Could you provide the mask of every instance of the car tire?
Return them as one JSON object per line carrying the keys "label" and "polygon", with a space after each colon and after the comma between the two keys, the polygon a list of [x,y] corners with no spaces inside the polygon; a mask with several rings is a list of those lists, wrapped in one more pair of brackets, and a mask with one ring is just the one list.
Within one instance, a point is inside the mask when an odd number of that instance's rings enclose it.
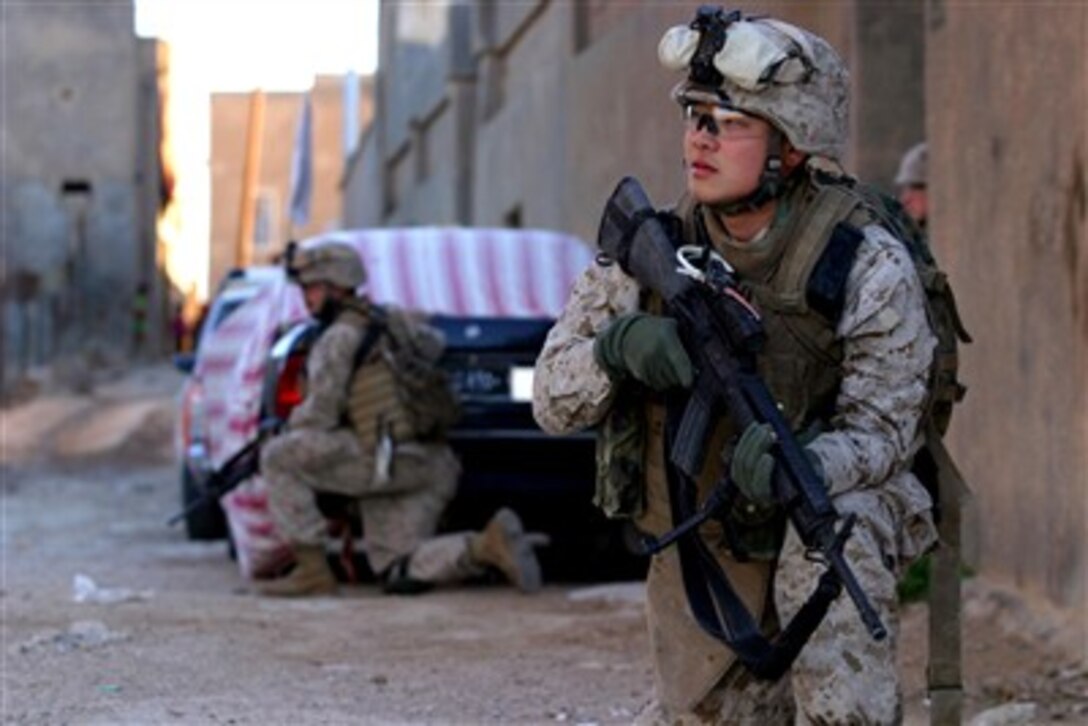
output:
{"label": "car tire", "polygon": [[[205,502],[188,512],[185,517],[185,524],[187,536],[191,540],[206,541],[224,539],[227,535],[227,527],[225,517],[218,501],[211,500]],[[181,471],[181,499],[183,508],[188,508],[202,497],[202,492],[186,466],[182,464]]]}

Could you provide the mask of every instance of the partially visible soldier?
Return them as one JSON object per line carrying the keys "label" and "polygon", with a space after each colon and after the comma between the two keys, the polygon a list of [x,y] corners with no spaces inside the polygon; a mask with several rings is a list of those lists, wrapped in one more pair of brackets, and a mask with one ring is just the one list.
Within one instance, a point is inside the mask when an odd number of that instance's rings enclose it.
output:
{"label": "partially visible soldier", "polygon": [[[259,590],[266,595],[297,596],[334,592],[338,585],[326,559],[327,522],[316,505],[315,492],[328,492],[361,498],[365,550],[371,568],[381,579],[387,592],[418,592],[435,585],[480,576],[493,567],[526,593],[539,589],[542,577],[533,547],[542,543],[539,535],[526,534],[516,513],[501,508],[480,533],[466,532],[434,536],[440,516],[456,491],[461,465],[445,441],[397,441],[391,452],[385,439],[365,446],[352,426],[348,392],[355,375],[374,378],[383,386],[395,385],[376,346],[356,370],[356,358],[376,311],[367,298],[355,294],[367,277],[357,252],[349,245],[334,243],[302,250],[290,262],[289,273],[302,289],[307,309],[325,328],[308,355],[306,397],[291,413],[284,432],[270,440],[261,453],[261,470],[267,484],[270,510],[281,534],[290,541],[297,561],[283,577],[258,583]],[[393,406],[398,397],[391,391],[376,391],[375,406]],[[375,410],[366,414],[375,420],[392,420],[397,411]]]}
{"label": "partially visible soldier", "polygon": [[926,142],[920,142],[909,149],[902,157],[894,182],[896,186],[898,199],[907,212],[923,231],[927,229],[928,207],[927,177],[928,159],[928,148]]}
{"label": "partially visible soldier", "polygon": [[[671,93],[682,112],[686,192],[671,211],[673,240],[725,258],[760,314],[768,337],[757,366],[839,511],[858,517],[843,554],[890,634],[876,642],[863,625],[852,600],[840,594],[785,676],[777,681],[760,680],[745,669],[732,649],[699,625],[688,599],[690,572],[702,572],[673,545],[654,556],[647,579],[647,610],[655,678],[654,700],[638,718],[641,723],[764,723],[885,724],[901,720],[901,699],[896,664],[898,572],[935,542],[930,495],[909,470],[918,445],[935,340],[926,318],[922,287],[909,253],[841,170],[849,119],[847,70],[828,42],[796,26],[767,18],[750,18],[704,6],[690,25],[670,29],[658,48],[663,65],[688,75]],[[677,496],[668,450],[676,393],[691,386],[696,371],[660,298],[644,289],[614,261],[602,258],[579,279],[537,362],[533,412],[543,429],[560,434],[599,425],[598,500],[613,516],[630,516],[641,530],[657,537],[678,524],[671,509]],[[765,634],[779,632],[814,592],[825,567],[811,560],[792,525],[784,529],[772,486],[774,433],[757,422],[742,431],[722,414],[709,437],[707,460],[694,485],[699,503],[726,472],[740,495],[736,504],[685,537],[699,537]]]}

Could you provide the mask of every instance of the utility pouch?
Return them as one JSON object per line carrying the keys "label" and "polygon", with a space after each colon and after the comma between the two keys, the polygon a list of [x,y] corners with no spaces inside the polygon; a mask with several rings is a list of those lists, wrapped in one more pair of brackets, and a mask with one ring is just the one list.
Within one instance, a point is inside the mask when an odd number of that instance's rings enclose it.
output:
{"label": "utility pouch", "polygon": [[785,530],[785,512],[777,503],[765,504],[754,502],[738,492],[722,521],[725,534],[725,544],[737,560],[771,561],[777,558],[784,540]]}
{"label": "utility pouch", "polygon": [[391,482],[393,474],[393,464],[396,445],[393,436],[392,427],[383,417],[379,417],[378,428],[378,438],[375,448],[373,481],[376,488],[383,488]]}
{"label": "utility pouch", "polygon": [[607,517],[617,519],[631,519],[640,517],[645,511],[645,496],[644,455],[646,432],[643,400],[631,383],[624,382],[617,393],[613,406],[598,428],[596,442],[596,489],[593,502]]}

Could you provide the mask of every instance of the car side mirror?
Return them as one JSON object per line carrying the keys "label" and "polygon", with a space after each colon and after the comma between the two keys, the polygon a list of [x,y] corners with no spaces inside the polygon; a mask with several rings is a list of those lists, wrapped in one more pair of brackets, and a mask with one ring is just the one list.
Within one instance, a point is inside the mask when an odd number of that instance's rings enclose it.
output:
{"label": "car side mirror", "polygon": [[189,352],[185,353],[176,353],[173,357],[173,364],[176,369],[185,374],[191,374],[195,366],[196,358],[194,353]]}

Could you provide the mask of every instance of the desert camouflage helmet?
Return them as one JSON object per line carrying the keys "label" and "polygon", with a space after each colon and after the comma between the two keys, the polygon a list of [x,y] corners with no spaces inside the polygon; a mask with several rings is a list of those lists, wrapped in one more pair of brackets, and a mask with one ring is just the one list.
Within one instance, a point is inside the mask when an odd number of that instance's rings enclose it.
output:
{"label": "desert camouflage helmet", "polygon": [[926,142],[921,142],[910,148],[902,158],[894,182],[898,186],[927,186],[928,151]]}
{"label": "desert camouflage helmet", "polygon": [[749,18],[736,11],[727,14],[721,7],[703,6],[689,25],[670,28],[659,43],[658,56],[663,65],[672,70],[688,70],[688,78],[673,89],[673,98],[682,104],[697,102],[715,103],[763,118],[779,129],[797,150],[839,161],[843,158],[848,134],[849,104],[849,74],[836,52],[824,39],[794,25],[768,18]]}
{"label": "desert camouflage helmet", "polygon": [[309,284],[317,282],[325,282],[335,286],[353,290],[366,282],[366,272],[359,255],[353,247],[344,243],[334,242],[296,250],[290,255],[287,264],[288,275],[301,284]]}

